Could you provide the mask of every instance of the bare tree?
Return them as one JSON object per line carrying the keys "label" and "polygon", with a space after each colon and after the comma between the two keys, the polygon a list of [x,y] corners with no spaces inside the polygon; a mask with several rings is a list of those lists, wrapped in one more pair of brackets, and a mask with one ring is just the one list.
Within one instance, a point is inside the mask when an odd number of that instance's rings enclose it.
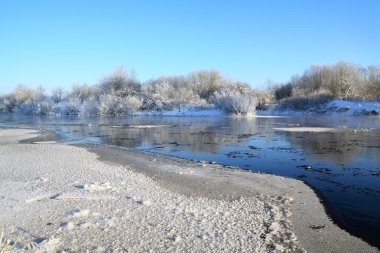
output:
{"label": "bare tree", "polygon": [[51,92],[51,97],[54,103],[59,103],[63,100],[64,96],[64,91],[61,87],[58,87],[54,88]]}
{"label": "bare tree", "polygon": [[220,82],[222,78],[218,70],[213,70],[211,71],[199,71],[193,72],[191,73],[189,78],[192,86],[195,92],[202,98],[208,100],[212,95],[220,86]]}
{"label": "bare tree", "polygon": [[122,66],[117,68],[111,74],[103,78],[100,82],[100,86],[101,90],[105,93],[108,92],[116,92],[120,94],[121,95],[131,95],[135,94],[140,91],[141,86],[137,79],[136,75],[134,71],[132,71],[131,75],[128,75],[128,72]]}

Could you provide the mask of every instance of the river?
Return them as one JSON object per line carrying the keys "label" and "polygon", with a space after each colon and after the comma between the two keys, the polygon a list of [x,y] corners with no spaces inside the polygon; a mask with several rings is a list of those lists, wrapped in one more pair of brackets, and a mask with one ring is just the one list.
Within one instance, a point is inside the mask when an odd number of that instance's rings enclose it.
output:
{"label": "river", "polygon": [[240,118],[224,117],[173,117],[151,116],[119,117],[74,117],[20,116],[8,114],[0,116],[0,127],[22,127],[53,130],[65,138],[64,143],[99,143],[126,147],[184,158],[219,163],[244,169],[296,178],[305,182],[313,188],[321,198],[329,214],[337,224],[351,233],[360,237],[380,248],[380,117],[306,116]]}

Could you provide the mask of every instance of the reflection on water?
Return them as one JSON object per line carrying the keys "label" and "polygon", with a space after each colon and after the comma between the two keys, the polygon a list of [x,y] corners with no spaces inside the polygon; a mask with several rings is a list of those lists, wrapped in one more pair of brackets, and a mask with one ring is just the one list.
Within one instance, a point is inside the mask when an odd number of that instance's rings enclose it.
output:
{"label": "reflection on water", "polygon": [[[316,116],[302,117],[256,118],[251,119],[220,117],[140,117],[118,118],[23,117],[3,114],[0,118],[0,125],[41,128],[58,131],[74,142],[104,143],[199,160],[214,161],[227,165],[238,166],[242,168],[288,176],[300,179],[312,186],[329,202],[340,222],[349,230],[365,238],[380,247],[380,239],[380,117],[336,117]],[[274,128],[297,127],[331,127],[344,128],[344,131],[319,133],[307,132],[287,132],[274,130]]]}

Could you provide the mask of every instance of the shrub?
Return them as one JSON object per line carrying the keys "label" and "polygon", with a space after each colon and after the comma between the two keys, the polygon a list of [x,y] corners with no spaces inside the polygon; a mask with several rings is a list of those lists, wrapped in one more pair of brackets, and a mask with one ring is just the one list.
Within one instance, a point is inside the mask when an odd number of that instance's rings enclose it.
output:
{"label": "shrub", "polygon": [[257,104],[256,109],[262,109],[264,110],[268,108],[274,102],[274,98],[273,93],[269,90],[258,90],[254,92],[255,97],[256,95],[257,100]]}
{"label": "shrub", "polygon": [[90,97],[83,102],[80,109],[80,114],[85,115],[95,115],[99,114],[99,100],[95,97],[91,96],[93,97]]}
{"label": "shrub", "polygon": [[255,97],[251,93],[243,94],[236,90],[222,89],[222,90],[215,92],[212,101],[216,107],[228,114],[239,115],[251,115],[255,113],[257,101]]}
{"label": "shrub", "polygon": [[105,93],[118,91],[120,94],[125,95],[133,95],[140,91],[140,84],[134,74],[128,75],[128,73],[123,67],[119,67],[112,73],[101,80],[99,86],[101,90]]}
{"label": "shrub", "polygon": [[330,94],[326,93],[322,94],[316,94],[305,97],[289,98],[281,100],[280,104],[278,105],[276,109],[282,111],[290,110],[297,111],[315,110],[319,109],[319,107],[333,100],[334,98],[335,97]]}
{"label": "shrub", "polygon": [[102,115],[115,115],[132,114],[136,112],[142,105],[142,100],[136,96],[134,96],[120,97],[116,95],[111,93],[112,94],[105,94],[100,97],[100,101],[99,112]]}
{"label": "shrub", "polygon": [[71,97],[67,99],[67,100],[60,104],[60,111],[58,112],[59,114],[68,115],[78,115],[80,112],[81,105],[81,101],[79,97]]}
{"label": "shrub", "polygon": [[293,88],[291,84],[286,84],[288,85],[284,85],[275,90],[275,96],[276,100],[279,100],[293,96],[292,95],[292,90]]}
{"label": "shrub", "polygon": [[121,102],[125,112],[132,114],[136,113],[141,107],[142,105],[142,99],[136,96],[128,96],[124,98],[123,97]]}
{"label": "shrub", "polygon": [[9,112],[13,112],[16,106],[16,101],[14,97],[15,96],[8,95],[4,95],[6,96],[0,97],[0,112],[4,112],[5,113]]}
{"label": "shrub", "polygon": [[188,78],[189,80],[189,84],[192,88],[195,94],[196,94],[201,98],[206,100],[209,101],[212,96],[216,90],[217,91],[220,88],[222,79],[223,79],[219,72],[220,71],[214,70],[210,71],[196,71],[191,73]]}

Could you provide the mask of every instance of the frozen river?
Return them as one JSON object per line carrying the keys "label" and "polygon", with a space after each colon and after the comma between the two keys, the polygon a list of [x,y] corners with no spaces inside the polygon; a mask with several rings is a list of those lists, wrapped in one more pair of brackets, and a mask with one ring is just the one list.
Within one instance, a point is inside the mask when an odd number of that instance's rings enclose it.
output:
{"label": "frozen river", "polygon": [[299,116],[285,117],[261,117],[248,119],[225,117],[175,117],[145,116],[109,118],[91,117],[52,117],[30,116],[0,115],[0,126],[13,126],[52,130],[56,131],[66,139],[65,143],[100,143],[126,147],[185,158],[219,163],[251,170],[297,178],[312,186],[323,200],[331,216],[341,227],[379,247],[380,247],[380,117]]}

